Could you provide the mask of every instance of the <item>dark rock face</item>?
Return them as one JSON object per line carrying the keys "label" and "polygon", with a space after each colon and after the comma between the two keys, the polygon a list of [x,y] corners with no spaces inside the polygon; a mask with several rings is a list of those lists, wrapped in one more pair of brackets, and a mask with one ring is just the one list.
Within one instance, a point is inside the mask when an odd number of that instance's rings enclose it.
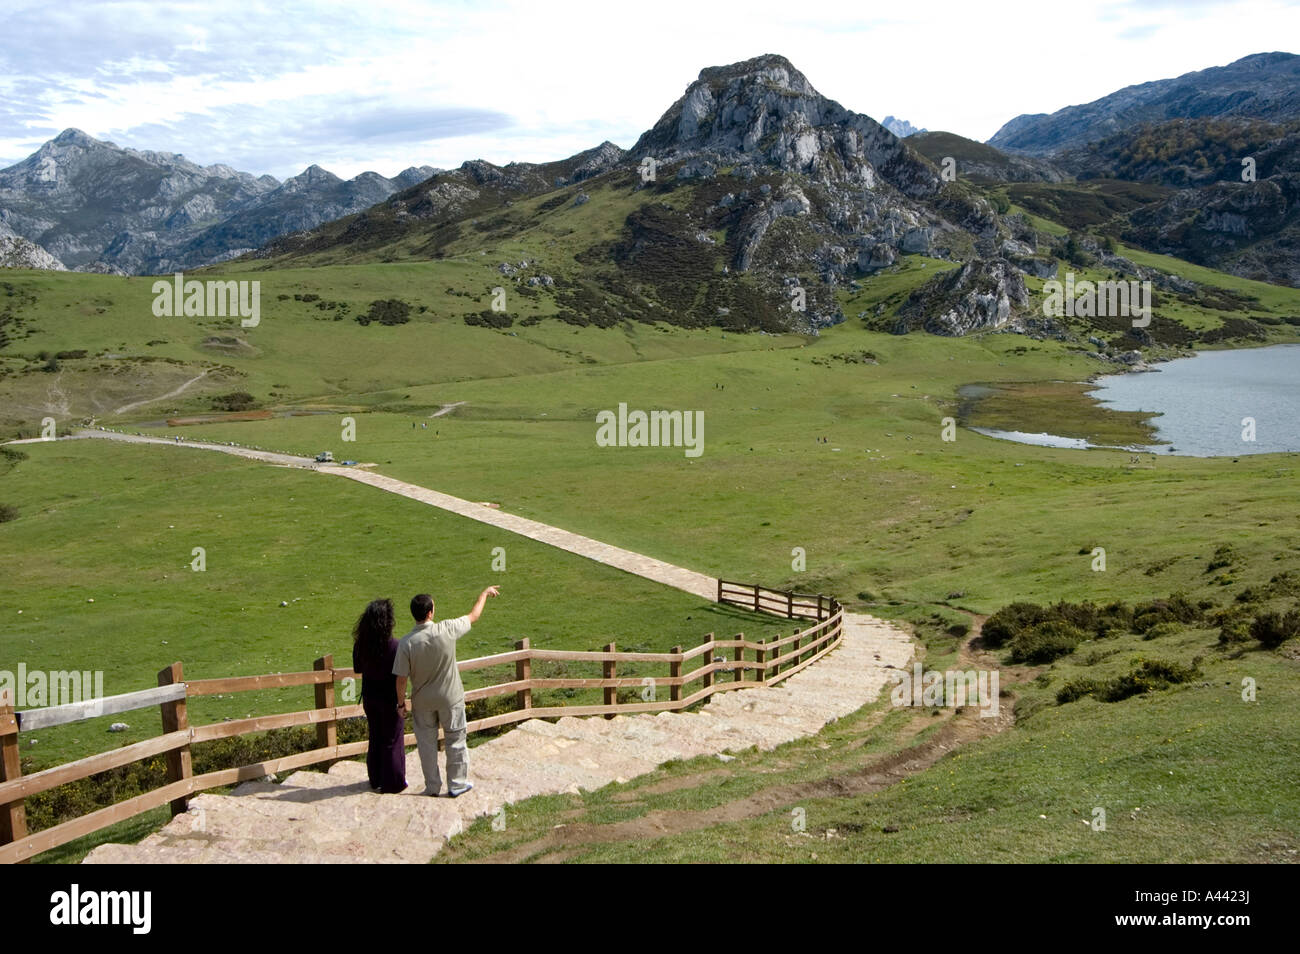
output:
{"label": "dark rock face", "polygon": [[282,184],[270,176],[257,177],[220,165],[202,167],[176,154],[125,149],[70,128],[20,163],[0,171],[0,221],[14,233],[40,245],[76,270],[133,274],[165,272],[220,261],[258,247],[283,232],[312,227],[372,205],[402,188],[404,182],[419,181],[436,171],[426,167],[408,169],[393,181],[369,172],[346,182],[315,165]]}
{"label": "dark rock face", "polygon": [[1128,87],[1088,104],[1067,107],[1051,114],[1021,115],[1007,123],[989,140],[989,144],[1005,151],[1048,156],[1101,139],[1130,126],[1181,118],[1240,116],[1275,121],[1300,118],[1300,55],[1277,52],[1250,55],[1226,66],[1207,69],[1177,77]]}

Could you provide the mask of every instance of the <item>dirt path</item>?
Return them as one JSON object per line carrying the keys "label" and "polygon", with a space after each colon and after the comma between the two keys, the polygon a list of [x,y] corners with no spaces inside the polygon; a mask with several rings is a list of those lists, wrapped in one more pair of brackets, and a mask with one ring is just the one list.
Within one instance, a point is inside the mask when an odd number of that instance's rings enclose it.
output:
{"label": "dirt path", "polygon": [[211,370],[206,370],[166,394],[129,403],[118,408],[111,413],[119,415],[139,407],[178,396],[194,384],[201,380],[209,374]]}
{"label": "dirt path", "polygon": [[429,415],[432,418],[437,418],[448,414],[457,408],[466,405],[467,401],[460,401],[452,403],[441,405],[439,410]]}

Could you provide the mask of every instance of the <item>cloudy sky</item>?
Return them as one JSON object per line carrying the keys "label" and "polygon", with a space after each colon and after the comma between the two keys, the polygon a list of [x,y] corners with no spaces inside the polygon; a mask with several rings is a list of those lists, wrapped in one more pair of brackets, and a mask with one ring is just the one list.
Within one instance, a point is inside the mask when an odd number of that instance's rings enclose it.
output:
{"label": "cloudy sky", "polygon": [[68,126],[129,147],[181,153],[192,159],[285,178],[315,162],[346,178],[368,169],[390,176],[411,165],[455,166],[467,159],[543,161],[562,158],[608,139],[626,148],[675,100],[704,66],[734,62],[767,52],[783,53],[825,95],[880,120],[889,114],[984,141],[1011,117],[1090,101],[1121,87],[1223,64],[1252,53],[1290,48],[1300,36],[1300,0],[1249,0],[1241,3],[1194,0],[1029,0],[944,0],[821,2],[814,0],[646,0],[533,0],[241,3],[4,0],[0,15],[0,167],[19,161]]}

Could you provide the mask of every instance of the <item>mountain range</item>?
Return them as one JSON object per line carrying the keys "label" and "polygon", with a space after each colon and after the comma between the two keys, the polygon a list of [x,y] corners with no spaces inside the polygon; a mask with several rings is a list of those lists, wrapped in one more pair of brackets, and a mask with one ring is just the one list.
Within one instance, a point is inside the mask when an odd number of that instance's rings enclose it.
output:
{"label": "mountain range", "polygon": [[254,176],[223,165],[200,166],[177,154],[122,148],[69,128],[23,161],[0,171],[0,228],[37,244],[63,265],[76,270],[132,274],[165,272],[217,262],[243,254],[286,232],[310,227],[371,205],[437,171],[429,167],[409,168],[391,180],[370,171],[346,181],[314,165],[283,183],[270,176]]}
{"label": "mountain range", "polygon": [[[1067,247],[1092,255],[1114,270],[1170,287],[1177,281],[1106,251],[1117,240],[1246,276],[1300,285],[1300,177],[1296,154],[1300,116],[1300,57],[1274,52],[1172,79],[1130,87],[1088,105],[1010,121],[986,145],[886,117],[886,125],[823,97],[786,58],[773,54],[705,70],[628,151],[608,142],[558,162],[497,165],[476,159],[450,171],[414,167],[391,179],[367,172],[345,182],[315,165],[283,183],[216,165],[202,168],[178,155],[123,149],[70,129],[0,174],[0,263],[138,274],[161,273],[248,256],[272,266],[452,258],[548,236],[532,260],[499,262],[501,276],[555,298],[557,316],[577,324],[611,324],[630,318],[748,329],[812,331],[845,319],[835,292],[919,254],[963,266],[957,279],[936,277],[915,299],[932,313],[892,325],[952,334],[1001,325],[1025,315],[1024,277],[1051,278]],[[1020,210],[1067,227],[1067,238],[1041,227]],[[1255,178],[1245,182],[1240,172],[1243,153],[1250,152]]]}
{"label": "mountain range", "polygon": [[1225,66],[1209,68],[1177,77],[1130,86],[1085,105],[1068,106],[1051,114],[1019,115],[1007,123],[987,142],[1003,151],[1047,157],[1094,142],[1130,127],[1172,120],[1229,117],[1274,121],[1300,118],[1300,56],[1283,52],[1252,54]]}

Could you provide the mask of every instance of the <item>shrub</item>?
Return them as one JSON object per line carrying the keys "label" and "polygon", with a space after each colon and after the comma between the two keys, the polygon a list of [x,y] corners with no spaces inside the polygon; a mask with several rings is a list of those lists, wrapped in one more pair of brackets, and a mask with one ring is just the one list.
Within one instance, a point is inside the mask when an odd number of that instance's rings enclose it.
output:
{"label": "shrub", "polygon": [[1300,634],[1300,609],[1292,609],[1284,613],[1278,612],[1265,612],[1257,616],[1250,628],[1250,636],[1258,640],[1263,648],[1275,648]]}
{"label": "shrub", "polygon": [[1234,618],[1226,621],[1221,625],[1218,640],[1221,645],[1245,642],[1251,637],[1251,621],[1247,617]]}
{"label": "shrub", "polygon": [[465,315],[464,320],[466,325],[493,328],[510,328],[513,324],[513,318],[509,313],[485,310],[479,313]]}
{"label": "shrub", "polygon": [[1063,705],[1093,694],[1105,684],[1091,678],[1080,678],[1067,683],[1057,692],[1056,700],[1059,705]]}
{"label": "shrub", "polygon": [[8,504],[0,504],[0,523],[9,522],[16,519],[19,515],[18,507]]}
{"label": "shrub", "polygon": [[1050,606],[1050,612],[1052,617],[1063,621],[1081,630],[1088,632],[1097,632],[1099,628],[1100,614],[1097,606],[1091,602],[1073,603],[1062,601]]}
{"label": "shrub", "polygon": [[1135,605],[1133,613],[1133,630],[1142,633],[1161,623],[1171,622],[1189,624],[1201,619],[1201,610],[1181,594],[1175,594],[1165,599],[1159,599]]}
{"label": "shrub", "polygon": [[385,325],[397,325],[409,322],[411,308],[409,304],[399,299],[373,300],[367,312],[356,316],[356,321],[364,326],[373,322]]}
{"label": "shrub", "polygon": [[1248,607],[1238,604],[1231,604],[1225,607],[1216,609],[1206,615],[1207,624],[1220,627],[1219,644],[1249,640],[1249,631],[1252,615]]}
{"label": "shrub", "polygon": [[1172,662],[1151,660],[1142,662],[1129,673],[1109,681],[1094,692],[1094,696],[1104,702],[1115,702],[1140,694],[1164,689],[1173,684],[1184,683],[1201,677],[1200,669]]}
{"label": "shrub", "polygon": [[238,391],[217,396],[212,399],[213,409],[225,411],[240,411],[250,409],[255,403],[255,398],[249,392]]}
{"label": "shrub", "polygon": [[1181,623],[1170,621],[1155,624],[1147,630],[1143,636],[1143,640],[1150,640],[1178,634],[1183,631],[1184,627]]}
{"label": "shrub", "polygon": [[1047,663],[1072,652],[1076,646],[1087,638],[1086,634],[1077,627],[1058,619],[1049,619],[1030,628],[1023,629],[1010,642],[1010,661],[1014,663],[1040,664]]}
{"label": "shrub", "polygon": [[982,638],[985,645],[991,648],[1001,647],[1011,641],[1024,629],[1045,621],[1049,614],[1045,608],[1036,604],[1025,602],[1016,602],[1001,608],[986,620],[982,629]]}
{"label": "shrub", "polygon": [[1268,585],[1269,594],[1276,596],[1300,596],[1300,575],[1294,571],[1284,571],[1271,578]]}

